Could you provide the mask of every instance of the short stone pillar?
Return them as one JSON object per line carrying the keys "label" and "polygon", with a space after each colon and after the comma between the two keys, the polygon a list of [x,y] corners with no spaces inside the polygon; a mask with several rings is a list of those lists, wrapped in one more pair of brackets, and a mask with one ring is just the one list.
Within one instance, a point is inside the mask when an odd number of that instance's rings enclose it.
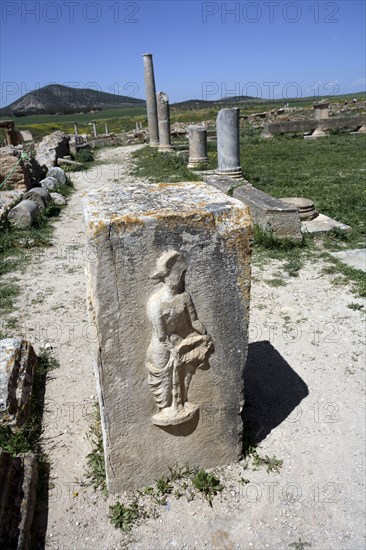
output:
{"label": "short stone pillar", "polygon": [[86,270],[90,316],[96,326],[98,338],[95,346],[97,390],[100,403],[108,489],[113,494],[151,484],[162,475],[167,475],[174,464],[192,464],[207,468],[223,465],[239,460],[242,454],[243,426],[240,414],[243,406],[243,374],[247,354],[251,248],[253,229],[248,209],[240,202],[201,182],[185,182],[173,184],[129,184],[118,189],[95,189],[84,198],[84,212],[88,241],[93,253]]}
{"label": "short stone pillar", "polygon": [[163,92],[159,92],[157,95],[157,107],[158,111],[159,133],[159,152],[169,152],[174,151],[171,144],[170,127],[170,123],[169,100],[167,95]]}
{"label": "short stone pillar", "polygon": [[95,138],[97,137],[97,133],[96,122],[92,122],[93,130],[93,137]]}
{"label": "short stone pillar", "polygon": [[76,122],[74,122],[74,135],[78,135],[78,123]]}
{"label": "short stone pillar", "polygon": [[105,123],[105,135],[109,136],[107,135],[109,135],[108,126],[106,122]]}
{"label": "short stone pillar", "polygon": [[138,132],[139,130],[139,126],[137,120],[135,123],[135,131]]}
{"label": "short stone pillar", "polygon": [[329,103],[319,103],[313,105],[314,111],[315,119],[319,120],[328,119],[329,117]]}
{"label": "short stone pillar", "polygon": [[189,151],[188,168],[194,169],[199,168],[205,169],[208,165],[207,146],[207,128],[202,126],[196,125],[191,125],[188,127],[189,147]]}
{"label": "short stone pillar", "polygon": [[149,143],[151,147],[159,147],[159,135],[158,124],[157,105],[155,83],[153,63],[152,58],[152,54],[148,53],[143,55],[144,69],[145,88],[149,135]]}
{"label": "short stone pillar", "polygon": [[217,128],[217,141],[218,167],[216,171],[216,174],[230,177],[236,179],[241,179],[243,178],[240,162],[240,147],[239,124],[239,108],[227,108],[219,111],[216,124]]}

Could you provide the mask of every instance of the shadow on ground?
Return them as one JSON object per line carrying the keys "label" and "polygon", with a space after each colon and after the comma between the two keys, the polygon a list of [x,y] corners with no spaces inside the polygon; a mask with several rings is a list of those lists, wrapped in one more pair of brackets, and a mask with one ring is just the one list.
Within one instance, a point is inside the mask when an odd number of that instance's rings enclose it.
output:
{"label": "shadow on ground", "polygon": [[245,445],[258,445],[276,426],[282,423],[309,393],[307,385],[268,341],[262,341],[249,344],[247,361],[244,373],[245,405],[243,411]]}

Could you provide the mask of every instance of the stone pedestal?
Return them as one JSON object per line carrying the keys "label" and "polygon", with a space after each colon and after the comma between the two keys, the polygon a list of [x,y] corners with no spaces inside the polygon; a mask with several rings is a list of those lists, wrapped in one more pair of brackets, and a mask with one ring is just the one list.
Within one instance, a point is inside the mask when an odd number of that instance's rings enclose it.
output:
{"label": "stone pedestal", "polygon": [[247,208],[240,202],[202,183],[187,182],[176,184],[129,185],[117,190],[93,190],[83,201],[89,246],[96,252],[86,269],[88,281],[88,300],[91,318],[95,323],[98,336],[96,374],[102,421],[108,488],[114,494],[129,489],[146,486],[161,476],[169,474],[169,466],[187,463],[207,468],[225,464],[241,459],[243,428],[240,415],[243,405],[243,372],[247,354],[252,222]]}
{"label": "stone pedestal", "polygon": [[201,169],[205,169],[208,165],[207,146],[207,128],[197,125],[192,125],[188,127],[189,147],[189,151],[188,168],[193,169],[197,168]]}
{"label": "stone pedestal", "polygon": [[328,119],[329,115],[329,103],[319,103],[313,105],[314,111],[315,119],[319,120]]}
{"label": "stone pedestal", "polygon": [[149,141],[150,147],[159,147],[159,135],[158,124],[157,105],[155,83],[153,63],[152,58],[152,54],[148,53],[143,55],[146,100],[148,123],[150,143]]}
{"label": "stone pedestal", "polygon": [[170,127],[170,123],[169,100],[167,95],[163,92],[159,92],[157,95],[157,107],[158,111],[159,133],[159,151],[164,152],[169,152],[173,151],[171,144]]}
{"label": "stone pedestal", "polygon": [[219,111],[216,124],[217,126],[217,141],[218,163],[216,174],[231,177],[235,179],[242,179],[243,176],[240,164],[240,150],[239,127],[239,108],[232,108],[230,109],[223,109]]}

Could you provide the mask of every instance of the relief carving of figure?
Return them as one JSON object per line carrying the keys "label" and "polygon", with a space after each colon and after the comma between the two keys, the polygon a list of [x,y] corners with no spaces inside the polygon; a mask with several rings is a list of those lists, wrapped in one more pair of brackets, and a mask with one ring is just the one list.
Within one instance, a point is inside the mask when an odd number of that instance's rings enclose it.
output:
{"label": "relief carving of figure", "polygon": [[188,391],[192,377],[198,368],[208,368],[208,359],[213,350],[213,343],[204,326],[199,320],[190,294],[185,289],[185,274],[187,267],[186,262],[178,251],[170,251],[162,254],[156,263],[156,269],[151,277],[160,285],[149,297],[147,305],[147,315],[151,325],[152,333],[146,357],[146,366],[148,373],[148,381],[159,410],[152,418],[154,425],[173,425],[182,423],[190,419],[198,413],[199,406],[188,402]]}

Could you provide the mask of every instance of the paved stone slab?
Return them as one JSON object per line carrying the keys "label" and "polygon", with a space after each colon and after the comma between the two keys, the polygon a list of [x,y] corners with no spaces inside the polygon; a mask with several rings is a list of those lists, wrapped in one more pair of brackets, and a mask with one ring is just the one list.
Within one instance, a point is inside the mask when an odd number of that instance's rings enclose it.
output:
{"label": "paved stone slab", "polygon": [[332,253],[332,255],[343,263],[353,268],[366,272],[366,249],[365,248],[361,249],[348,250]]}
{"label": "paved stone slab", "polygon": [[337,221],[323,214],[319,213],[319,214],[315,219],[301,222],[301,231],[304,233],[315,233],[326,232],[330,231],[334,229],[339,229],[348,232],[352,231],[351,227],[347,225]]}
{"label": "paved stone slab", "polygon": [[87,268],[90,317],[95,321],[98,337],[96,377],[101,408],[108,487],[112,493],[149,484],[169,471],[168,466],[187,463],[208,468],[238,460],[241,456],[243,429],[240,413],[243,405],[243,369],[246,362],[252,233],[252,224],[248,210],[242,203],[203,183],[186,182],[177,184],[127,185],[118,190],[96,190],[88,194],[83,203],[89,244],[96,251]]}

